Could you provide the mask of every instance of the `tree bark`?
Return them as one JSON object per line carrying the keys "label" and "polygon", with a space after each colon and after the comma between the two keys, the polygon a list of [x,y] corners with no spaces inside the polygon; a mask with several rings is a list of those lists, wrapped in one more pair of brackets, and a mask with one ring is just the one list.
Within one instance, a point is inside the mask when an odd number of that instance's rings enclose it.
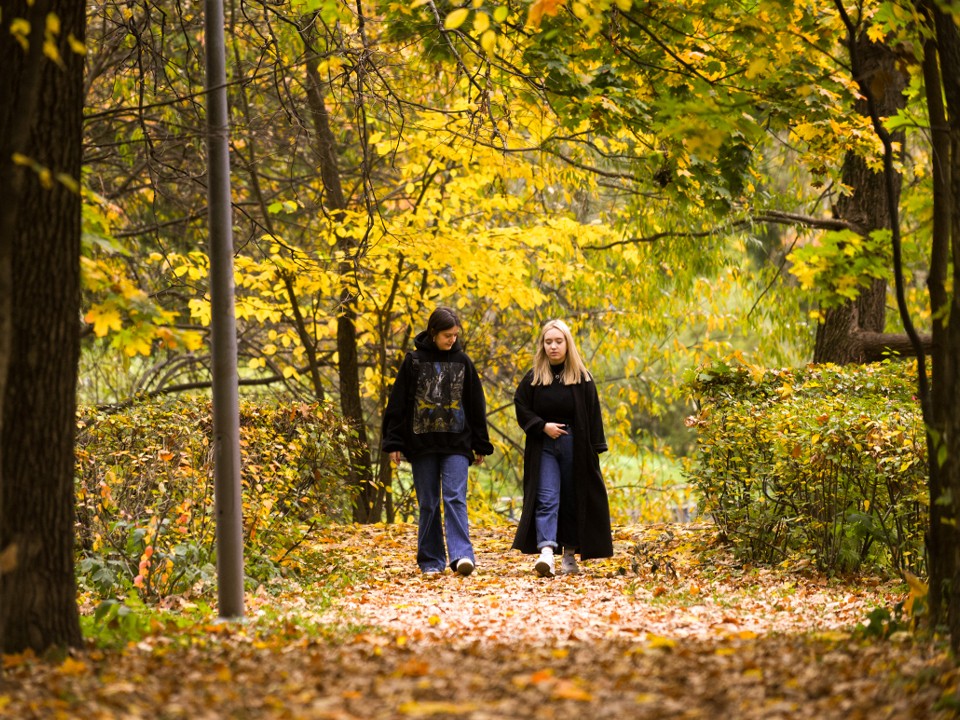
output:
{"label": "tree bark", "polygon": [[[920,3],[933,19],[936,31],[936,47],[928,43],[924,69],[934,142],[934,164],[938,166],[934,175],[934,232],[930,274],[928,283],[931,305],[934,310],[931,397],[932,430],[929,434],[931,489],[930,565],[931,569],[931,622],[935,625],[946,616],[953,653],[960,652],[960,486],[960,131],[960,30],[952,16],[942,12],[932,3]],[[945,316],[935,310],[949,306],[949,314]],[[940,71],[930,54],[935,52]],[[952,261],[952,283],[948,281]]]}
{"label": "tree bark", "polygon": [[[14,103],[0,106],[5,130],[14,115],[29,125],[23,154],[29,164],[14,195],[3,197],[3,205],[17,208],[13,222],[0,240],[9,251],[13,282],[9,298],[10,354],[0,433],[0,543],[6,560],[0,580],[0,651],[8,653],[82,644],[76,597],[73,538],[74,502],[74,449],[77,369],[79,352],[81,203],[79,192],[82,147],[83,59],[67,42],[70,35],[82,42],[85,34],[85,5],[68,0],[16,1],[4,4],[0,57],[6,82],[12,82]],[[53,35],[61,59],[41,58],[37,87],[30,86],[34,54],[22,52],[7,30],[12,18],[32,16],[29,46],[34,52],[42,41],[48,12],[60,18],[60,32]],[[34,109],[16,102],[36,92]],[[10,168],[8,155],[0,161],[4,174]]]}
{"label": "tree bark", "polygon": [[[826,311],[823,321],[818,325],[813,360],[817,363],[830,362],[840,364],[866,362],[866,350],[861,341],[869,334],[882,333],[885,325],[887,281],[876,280],[863,290],[856,301]],[[850,152],[845,159],[842,175],[844,185],[852,188],[852,194],[839,197],[835,210],[839,218],[851,226],[863,228],[866,235],[874,230],[890,227],[889,203],[887,198],[884,174],[870,169],[862,157]],[[857,50],[862,63],[863,73],[873,92],[880,117],[888,117],[904,106],[905,77],[896,66],[897,58],[890,48],[864,37],[859,39]],[[863,114],[867,114],[865,102],[860,101],[857,109]]]}
{"label": "tree bark", "polygon": [[[354,261],[359,252],[358,242],[346,234],[339,236],[336,246],[339,257],[340,293],[337,311],[337,341],[339,386],[341,411],[356,433],[350,448],[350,478],[358,493],[354,499],[353,514],[355,522],[367,523],[379,521],[382,515],[385,489],[374,480],[360,388],[356,322],[356,285],[354,273]],[[343,191],[337,159],[337,147],[325,101],[324,84],[317,71],[319,57],[314,50],[318,34],[316,22],[311,19],[302,32],[308,56],[306,64],[308,96],[315,133],[315,143],[325,195],[324,203],[336,219],[341,220],[347,204]]]}
{"label": "tree bark", "polygon": [[[950,207],[950,139],[943,100],[937,44],[932,36],[924,44],[923,74],[927,92],[927,106],[931,135],[933,202],[930,263],[927,282],[930,304],[933,309],[932,332],[934,340],[929,350],[932,362],[932,387],[944,387],[943,369],[945,365],[943,354],[945,336],[944,315],[936,310],[948,307],[950,302],[946,282],[949,266],[951,212]],[[937,499],[944,497],[944,487],[939,465],[933,461],[938,452],[933,433],[926,432],[928,464],[929,528],[926,537],[926,546],[929,580],[929,615],[927,622],[931,630],[942,625],[946,617],[950,597],[949,580],[953,575],[953,561],[949,549],[955,541],[949,519],[952,515],[951,509]],[[938,418],[944,407],[930,398],[924,410],[924,421],[936,428],[943,427],[944,418]],[[931,10],[923,0],[917,5],[922,14]]]}

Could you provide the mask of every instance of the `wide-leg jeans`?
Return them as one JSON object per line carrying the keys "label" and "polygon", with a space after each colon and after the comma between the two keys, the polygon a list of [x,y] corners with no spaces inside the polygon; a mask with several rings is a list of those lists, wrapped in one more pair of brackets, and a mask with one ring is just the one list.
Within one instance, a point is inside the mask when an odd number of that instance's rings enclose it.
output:
{"label": "wide-leg jeans", "polygon": [[[573,435],[568,426],[566,435],[562,435],[555,439],[545,436],[541,459],[540,474],[535,512],[535,522],[538,550],[547,547],[558,548],[558,521],[561,511],[564,515],[562,525],[565,531],[572,532],[576,531],[575,506],[573,479]],[[574,537],[568,537],[559,539],[572,546],[576,543]]]}
{"label": "wide-leg jeans", "polygon": [[[459,559],[468,558],[475,563],[474,551],[469,536],[467,508],[466,502],[469,459],[462,455],[428,454],[413,459],[411,463],[419,510],[417,562],[422,571],[442,571],[447,565],[448,550],[450,567],[454,569]],[[443,513],[441,518],[441,499],[443,504]],[[444,541],[444,528],[446,535],[446,547]]]}

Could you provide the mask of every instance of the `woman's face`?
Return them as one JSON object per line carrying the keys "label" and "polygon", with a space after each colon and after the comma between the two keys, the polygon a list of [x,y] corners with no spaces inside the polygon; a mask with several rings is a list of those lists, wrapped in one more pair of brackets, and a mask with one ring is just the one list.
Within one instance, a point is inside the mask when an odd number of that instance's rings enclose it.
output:
{"label": "woman's face", "polygon": [[439,350],[445,351],[449,351],[453,346],[457,340],[460,330],[460,328],[456,326],[445,330],[438,331],[433,338],[435,344]]}
{"label": "woman's face", "polygon": [[564,362],[567,354],[567,345],[565,337],[561,331],[555,328],[552,328],[544,334],[543,343],[544,349],[551,364],[558,364]]}

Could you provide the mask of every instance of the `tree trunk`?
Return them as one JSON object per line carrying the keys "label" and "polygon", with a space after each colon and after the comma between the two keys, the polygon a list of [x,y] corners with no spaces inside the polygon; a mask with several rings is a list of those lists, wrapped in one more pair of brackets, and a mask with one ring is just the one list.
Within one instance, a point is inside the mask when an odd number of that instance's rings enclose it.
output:
{"label": "tree trunk", "polygon": [[[930,622],[935,627],[947,619],[953,653],[960,652],[960,491],[960,293],[960,166],[960,32],[953,17],[938,10],[933,3],[919,2],[920,9],[933,18],[936,30],[936,45],[929,41],[925,47],[924,73],[933,138],[934,162],[934,221],[933,246],[928,284],[931,306],[934,310],[930,426],[928,437],[930,476],[931,523],[928,539],[930,566]],[[950,313],[945,316],[936,310],[949,305]],[[953,276],[949,281],[951,259]]]}
{"label": "tree trunk", "polygon": [[[30,123],[27,145],[21,150],[30,163],[17,194],[3,197],[3,204],[18,209],[11,232],[0,239],[10,252],[13,283],[10,299],[10,355],[0,435],[0,545],[5,551],[0,587],[0,650],[6,653],[82,644],[76,597],[73,538],[74,502],[74,448],[77,370],[79,351],[81,202],[78,190],[82,153],[83,59],[68,43],[69,34],[82,42],[85,32],[85,4],[64,0],[30,3],[19,0],[4,4],[2,23],[34,14],[29,46],[42,41],[47,13],[56,14],[62,27],[55,38],[62,64],[43,58],[37,87],[27,86],[33,55],[25,55],[4,26],[0,43],[3,72],[13,84],[15,100],[37,90],[35,111],[15,103],[0,107],[6,128],[12,113]],[[0,170],[9,171],[8,158],[3,158]]]}
{"label": "tree trunk", "polygon": [[[938,53],[935,39],[928,38],[924,46],[923,71],[931,136],[933,203],[930,262],[927,282],[932,314],[932,335],[934,340],[929,349],[932,365],[931,385],[936,389],[949,387],[944,373],[948,358],[943,355],[947,345],[945,315],[938,310],[949,306],[951,300],[946,286],[949,269],[951,216],[950,189],[950,138],[943,99]],[[939,451],[934,436],[940,434],[946,420],[944,416],[945,404],[930,398],[921,398],[924,420],[928,427],[926,437],[928,466],[929,528],[925,538],[929,581],[929,614],[927,621],[931,630],[944,624],[951,594],[949,585],[953,576],[954,559],[949,551],[956,542],[950,520],[953,516],[953,510],[938,499],[946,497],[941,468],[935,460]],[[921,13],[925,13],[924,0],[917,3]],[[934,427],[937,433],[929,432]]]}
{"label": "tree trunk", "polygon": [[[374,479],[360,390],[356,322],[356,287],[354,272],[354,262],[359,253],[358,242],[350,236],[341,235],[336,245],[339,257],[340,293],[337,315],[337,342],[339,386],[341,411],[356,433],[350,448],[350,478],[357,491],[352,514],[357,523],[379,522],[383,511],[384,489]],[[316,136],[315,143],[325,195],[323,202],[337,220],[341,219],[347,207],[338,167],[336,140],[333,134],[325,102],[324,84],[317,71],[320,58],[315,49],[318,38],[317,22],[310,19],[302,33],[308,56],[306,63],[308,96]]]}
{"label": "tree trunk", "polygon": [[[875,280],[869,287],[863,290],[856,301],[826,311],[823,321],[818,326],[813,360],[817,363],[830,362],[840,364],[865,362],[867,351],[862,333],[882,333],[885,325],[887,281]],[[842,173],[843,183],[852,189],[852,193],[840,197],[835,209],[840,218],[868,233],[874,230],[890,227],[889,205],[886,192],[884,173],[871,170],[860,156],[851,153],[846,156]],[[861,37],[857,48],[862,64],[864,76],[869,79],[881,117],[888,117],[904,106],[905,76],[897,69],[895,54],[886,46]],[[858,109],[863,115],[867,112],[865,102],[859,102]]]}

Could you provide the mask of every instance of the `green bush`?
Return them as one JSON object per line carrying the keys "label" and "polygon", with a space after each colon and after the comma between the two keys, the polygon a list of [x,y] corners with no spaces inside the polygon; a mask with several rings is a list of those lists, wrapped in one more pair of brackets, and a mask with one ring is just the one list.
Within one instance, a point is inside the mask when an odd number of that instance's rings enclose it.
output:
{"label": "green bush", "polygon": [[[209,399],[182,399],[138,404],[120,412],[81,410],[77,444],[77,526],[78,576],[80,587],[104,599],[136,592],[145,602],[184,593],[215,579],[215,522],[210,409]],[[350,430],[327,406],[298,403],[274,407],[244,403],[240,404],[241,473],[246,572],[251,582],[261,582],[284,572],[297,570],[295,549],[325,522],[343,519],[351,503],[345,449]]]}
{"label": "green bush", "polygon": [[823,571],[848,572],[869,566],[898,573],[905,568],[920,575],[925,567],[923,541],[928,515],[925,433],[919,407],[913,393],[917,370],[914,362],[893,361],[867,366],[811,366],[798,370],[766,370],[737,363],[723,364],[701,371],[690,386],[700,403],[699,413],[688,422],[698,433],[697,461],[689,478],[700,494],[701,510],[713,517],[742,560],[759,564],[810,560]]}

